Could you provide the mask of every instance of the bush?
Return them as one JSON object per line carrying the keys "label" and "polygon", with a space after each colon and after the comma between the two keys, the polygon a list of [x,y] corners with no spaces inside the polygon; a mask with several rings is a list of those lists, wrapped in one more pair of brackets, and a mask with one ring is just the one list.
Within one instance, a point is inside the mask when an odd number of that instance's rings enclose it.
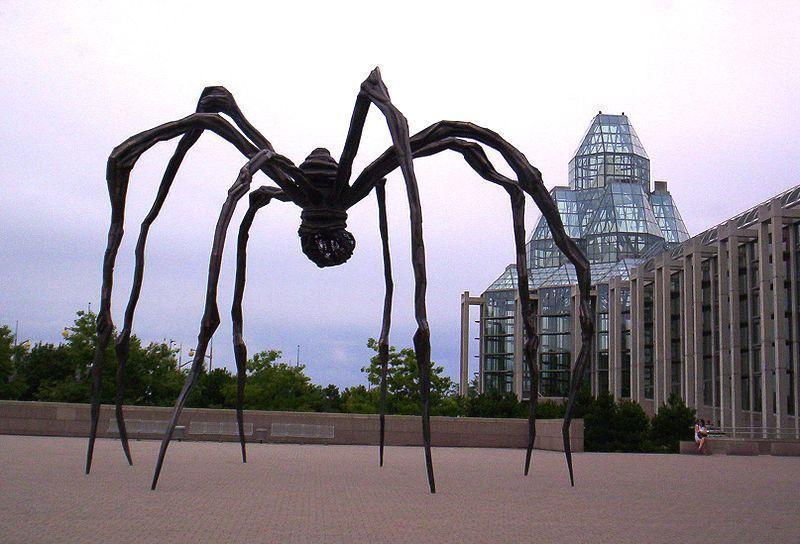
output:
{"label": "bush", "polygon": [[639,404],[634,401],[622,400],[617,404],[609,393],[603,393],[593,401],[586,399],[582,401],[582,408],[585,412],[584,419],[584,442],[586,451],[605,452],[639,452],[644,451],[649,429],[649,422],[646,414]]}
{"label": "bush", "polygon": [[640,452],[645,451],[645,442],[648,436],[649,426],[649,421],[647,416],[641,406],[634,401],[622,400],[615,408],[613,419],[613,451],[632,452]]}
{"label": "bush", "polygon": [[584,446],[586,451],[614,451],[614,434],[613,429],[615,412],[616,407],[613,398],[607,393],[601,393],[586,409],[584,416]]}
{"label": "bush", "polygon": [[674,393],[669,396],[666,404],[661,407],[651,423],[650,436],[651,451],[678,453],[679,449],[679,441],[684,440],[693,440],[693,424],[695,417],[695,411],[687,407],[681,398]]}
{"label": "bush", "polygon": [[471,417],[504,418],[523,418],[527,417],[527,404],[521,404],[514,393],[502,393],[495,391],[491,391],[470,398],[467,407],[466,416]]}

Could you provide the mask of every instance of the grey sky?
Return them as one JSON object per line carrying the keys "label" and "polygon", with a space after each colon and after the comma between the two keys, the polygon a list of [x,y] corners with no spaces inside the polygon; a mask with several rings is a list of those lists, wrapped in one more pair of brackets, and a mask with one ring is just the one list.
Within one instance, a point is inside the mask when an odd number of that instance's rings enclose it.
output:
{"label": "grey sky", "polygon": [[[358,87],[374,65],[380,65],[394,102],[405,113],[413,133],[440,119],[470,120],[500,132],[542,170],[548,186],[566,183],[567,163],[595,112],[627,112],[650,156],[654,178],[667,180],[692,235],[799,182],[800,3],[616,2],[559,3],[542,10],[509,2],[392,2],[392,10],[376,2],[176,3],[166,8],[158,4],[0,2],[0,65],[3,120],[0,124],[0,325],[20,321],[20,339],[57,341],[77,309],[97,304],[109,209],[103,170],[110,149],[132,134],[192,112],[203,86],[222,83],[233,93],[245,114],[281,152],[299,164],[312,149],[323,145],[339,156]],[[298,209],[278,204],[258,218],[251,237],[244,329],[250,350],[277,348],[293,359],[296,344],[314,381],[347,385],[364,381],[359,371],[369,355],[365,339],[378,335],[383,293],[376,207],[372,196],[352,210],[348,224],[357,239],[356,253],[345,266],[320,271],[300,253]],[[425,220],[433,358],[457,376],[459,295],[464,290],[480,293],[513,258],[510,215],[504,193],[476,176],[456,157],[441,156],[416,162]],[[167,338],[192,347],[202,309],[208,253],[219,208],[244,159],[226,144],[207,134],[190,154],[150,238],[145,283],[133,331],[146,341]],[[401,178],[395,173],[387,185],[396,285],[392,344],[410,346],[414,329],[408,211]],[[132,176],[124,244],[118,257],[113,316],[118,324],[129,287],[134,239],[174,144],[159,145],[142,158]],[[215,336],[215,363],[232,362],[229,312],[233,271],[230,243],[219,290],[222,324]],[[371,111],[356,167],[365,165],[390,143],[382,117]],[[529,228],[537,215],[529,201]]]}

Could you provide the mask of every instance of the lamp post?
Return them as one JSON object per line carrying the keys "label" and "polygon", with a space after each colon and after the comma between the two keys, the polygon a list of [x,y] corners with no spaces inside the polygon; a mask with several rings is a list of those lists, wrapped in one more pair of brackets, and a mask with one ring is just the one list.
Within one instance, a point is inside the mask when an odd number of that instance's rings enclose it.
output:
{"label": "lamp post", "polygon": [[182,342],[179,344],[173,340],[171,338],[168,345],[170,351],[173,351],[173,345],[178,345],[177,352],[179,356],[178,364],[177,368],[179,369],[183,367],[184,366],[182,360]]}
{"label": "lamp post", "polygon": [[[208,372],[211,372],[213,365],[213,337],[210,341],[210,347],[209,354],[204,355],[204,358],[207,358],[209,362],[208,365]],[[189,356],[193,359],[196,352],[194,348],[189,349]]]}

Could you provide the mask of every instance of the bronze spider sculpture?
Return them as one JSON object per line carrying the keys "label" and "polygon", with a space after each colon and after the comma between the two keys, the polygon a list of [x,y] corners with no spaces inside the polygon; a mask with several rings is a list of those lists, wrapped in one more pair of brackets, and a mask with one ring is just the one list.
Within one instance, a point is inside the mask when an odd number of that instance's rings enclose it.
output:
{"label": "bronze spider sculpture", "polygon": [[[132,322],[142,284],[146,241],[149,229],[158,215],[186,153],[207,129],[233,144],[247,159],[223,204],[215,230],[209,266],[206,297],[195,354],[162,441],[151,487],[155,489],[176,423],[202,367],[207,346],[220,321],[216,299],[224,241],[237,202],[248,193],[254,172],[263,171],[277,186],[263,186],[250,193],[248,209],[239,228],[232,316],[234,349],[237,372],[237,418],[243,463],[246,459],[242,411],[247,353],[243,335],[242,301],[244,292],[248,237],[256,212],[274,200],[294,203],[302,209],[299,233],[302,250],[318,267],[338,266],[350,258],[356,242],[346,228],[347,210],[376,190],[384,266],[385,294],[379,348],[381,366],[379,452],[379,464],[383,466],[388,345],[393,289],[385,198],[384,177],[399,166],[406,184],[411,223],[412,261],[415,283],[415,315],[418,327],[413,339],[420,375],[421,419],[427,475],[431,493],[436,493],[431,451],[429,398],[430,380],[430,337],[426,311],[426,272],[421,207],[412,160],[448,150],[457,151],[481,177],[504,188],[510,196],[515,243],[518,290],[526,336],[524,359],[531,378],[531,398],[524,474],[528,475],[535,436],[535,421],[538,391],[538,370],[534,358],[539,345],[529,296],[524,221],[525,192],[532,197],[546,219],[557,246],[576,268],[580,295],[581,349],[575,365],[562,431],[570,482],[574,486],[569,430],[574,404],[591,348],[593,325],[591,316],[589,263],[572,239],[566,235],[557,207],[542,182],[541,174],[522,153],[494,132],[467,122],[440,121],[410,137],[406,119],[392,103],[377,67],[360,86],[343,151],[338,164],[326,149],[316,148],[299,167],[275,151],[270,142],[246,119],[230,93],[222,87],[207,87],[202,93],[195,113],[130,137],[112,151],[107,164],[107,181],[112,211],[103,268],[100,312],[97,321],[98,343],[92,366],[93,381],[90,432],[85,471],[90,471],[99,418],[101,368],[104,353],[113,332],[111,301],[114,265],[123,234],[125,203],[130,174],[139,157],[156,143],[182,136],[165,172],[152,208],[143,221],[135,250],[134,278],[121,333],[117,336],[115,347],[118,361],[115,404],[120,439],[128,462],[132,462],[122,408],[125,368],[128,357]],[[374,104],[387,119],[392,145],[350,183],[351,171],[370,104]],[[477,142],[497,150],[516,173],[516,181],[497,172]],[[226,114],[240,130],[220,116]]]}

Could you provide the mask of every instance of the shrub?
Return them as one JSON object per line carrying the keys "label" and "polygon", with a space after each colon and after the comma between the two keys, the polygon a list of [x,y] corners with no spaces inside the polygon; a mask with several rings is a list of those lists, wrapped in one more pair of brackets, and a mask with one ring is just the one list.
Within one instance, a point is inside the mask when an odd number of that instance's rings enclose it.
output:
{"label": "shrub", "polygon": [[626,400],[622,400],[615,408],[613,416],[613,422],[612,426],[613,434],[613,451],[632,452],[638,452],[645,451],[644,444],[648,435],[649,425],[648,418],[641,406],[634,401]]}
{"label": "shrub", "polygon": [[650,432],[650,441],[653,449],[657,451],[677,453],[679,449],[679,440],[692,440],[693,432],[693,424],[695,417],[695,412],[686,406],[683,400],[677,395],[673,393],[669,397],[666,404],[660,407],[657,414],[652,420]]}

